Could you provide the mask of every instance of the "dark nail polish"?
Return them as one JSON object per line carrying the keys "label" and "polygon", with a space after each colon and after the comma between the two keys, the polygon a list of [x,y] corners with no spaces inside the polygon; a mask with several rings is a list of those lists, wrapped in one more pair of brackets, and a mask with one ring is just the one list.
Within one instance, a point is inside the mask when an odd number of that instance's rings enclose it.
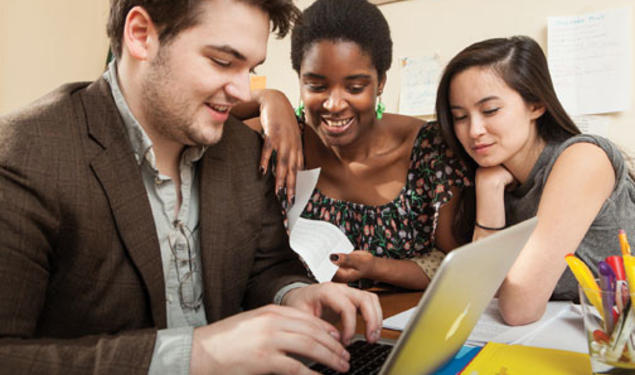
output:
{"label": "dark nail polish", "polygon": [[283,202],[284,200],[284,193],[283,188],[279,188],[276,193],[276,198],[277,196],[278,201]]}
{"label": "dark nail polish", "polygon": [[260,166],[259,169],[260,173],[263,175],[265,175],[266,171],[265,171],[264,167]]}
{"label": "dark nail polish", "polygon": [[335,262],[336,261],[340,258],[339,257],[337,254],[331,254],[329,257],[331,261]]}
{"label": "dark nail polish", "polygon": [[291,197],[290,201],[290,205],[293,206],[295,202],[295,195]]}

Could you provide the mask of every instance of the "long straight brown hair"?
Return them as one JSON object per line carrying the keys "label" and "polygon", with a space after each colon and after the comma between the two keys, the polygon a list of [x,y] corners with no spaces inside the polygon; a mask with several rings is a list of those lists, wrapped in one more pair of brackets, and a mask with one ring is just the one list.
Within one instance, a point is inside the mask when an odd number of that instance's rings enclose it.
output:
{"label": "long straight brown hair", "polygon": [[[531,38],[524,36],[515,36],[508,38],[498,38],[485,40],[471,45],[460,52],[448,63],[441,78],[437,92],[436,105],[436,114],[444,137],[448,145],[464,162],[468,170],[468,175],[473,179],[478,165],[465,151],[456,137],[449,100],[449,87],[454,76],[472,67],[487,67],[493,69],[509,87],[519,93],[526,103],[538,103],[545,106],[545,112],[536,122],[538,136],[547,142],[561,142],[574,135],[580,134],[580,131],[568,115],[557,98],[549,72],[546,58],[540,46]],[[471,241],[475,217],[475,194],[473,187],[464,190],[459,199],[459,208],[455,218],[454,233],[458,240],[465,242]]]}

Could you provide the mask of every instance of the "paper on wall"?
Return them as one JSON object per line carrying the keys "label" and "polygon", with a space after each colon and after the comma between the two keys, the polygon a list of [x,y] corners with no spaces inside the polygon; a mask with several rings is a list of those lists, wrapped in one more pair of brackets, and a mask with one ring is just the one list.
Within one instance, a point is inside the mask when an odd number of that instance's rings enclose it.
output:
{"label": "paper on wall", "polygon": [[572,116],[573,123],[575,123],[582,133],[592,134],[601,136],[606,138],[608,137],[609,123],[609,119],[607,116],[599,115],[581,115],[579,116]]}
{"label": "paper on wall", "polygon": [[290,234],[290,246],[303,260],[312,273],[319,282],[331,281],[338,267],[330,261],[329,255],[333,253],[349,253],[354,250],[354,246],[340,229],[332,223],[325,221],[304,219],[300,217],[308,202],[315,188],[319,177],[320,168],[311,170],[299,171],[296,178],[296,202],[287,212],[287,217]]}
{"label": "paper on wall", "polygon": [[630,8],[623,8],[575,16],[555,17],[548,17],[548,59],[550,71],[557,94],[565,109],[573,115],[614,112],[630,109],[632,97],[631,85],[632,79],[632,12]]}
{"label": "paper on wall", "polygon": [[433,114],[435,113],[436,92],[441,73],[441,65],[439,61],[439,56],[409,57],[400,58],[401,74],[401,82],[399,104],[399,113],[414,116]]}

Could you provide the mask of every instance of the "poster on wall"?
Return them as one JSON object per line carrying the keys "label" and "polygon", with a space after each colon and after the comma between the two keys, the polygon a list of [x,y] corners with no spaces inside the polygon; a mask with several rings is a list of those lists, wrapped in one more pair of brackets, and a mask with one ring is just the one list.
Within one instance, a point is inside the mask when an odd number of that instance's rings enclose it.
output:
{"label": "poster on wall", "polygon": [[401,71],[401,81],[399,101],[399,113],[412,116],[421,116],[434,114],[435,110],[436,92],[442,69],[439,57],[436,55],[429,56],[412,56],[399,59]]}
{"label": "poster on wall", "polygon": [[558,97],[567,111],[572,115],[595,114],[622,111],[630,108],[632,101],[632,39],[633,35],[631,9],[624,8],[573,16],[555,17],[548,17],[548,61],[553,81]]}

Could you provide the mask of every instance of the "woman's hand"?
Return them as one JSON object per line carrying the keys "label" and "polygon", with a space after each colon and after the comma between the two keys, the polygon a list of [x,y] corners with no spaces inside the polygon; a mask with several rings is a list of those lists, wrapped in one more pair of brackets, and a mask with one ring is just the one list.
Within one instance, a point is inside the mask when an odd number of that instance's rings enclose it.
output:
{"label": "woman's hand", "polygon": [[297,121],[293,107],[281,91],[267,89],[254,93],[254,97],[260,105],[260,118],[264,139],[264,143],[261,155],[260,167],[262,172],[266,173],[273,150],[277,152],[276,169],[276,193],[286,186],[288,199],[290,203],[294,200],[297,171],[302,169],[304,165],[301,133]]}
{"label": "woman's hand", "polygon": [[428,285],[429,280],[419,265],[412,261],[407,259],[393,259],[382,257],[377,257],[368,251],[360,250],[356,250],[348,254],[339,253],[335,254],[331,254],[330,258],[333,263],[340,267],[333,278],[333,281],[345,283],[356,281],[362,279],[369,279],[394,285],[400,287],[417,290],[423,289]]}
{"label": "woman's hand", "polygon": [[476,221],[479,225],[475,225],[473,240],[485,237],[493,232],[482,227],[497,228],[504,228],[506,224],[505,214],[504,193],[506,187],[515,181],[514,177],[507,169],[500,165],[491,167],[479,167],[476,171],[475,181],[476,195]]}
{"label": "woman's hand", "polygon": [[348,254],[339,253],[337,254],[331,254],[330,258],[333,263],[339,266],[339,268],[334,277],[333,280],[337,282],[341,282],[345,283],[355,281],[364,278],[368,278],[372,279],[375,265],[376,257],[369,252],[361,250],[356,250]]}
{"label": "woman's hand", "polygon": [[506,168],[501,165],[490,167],[479,167],[476,171],[475,181],[477,189],[502,189],[514,182],[514,177]]}
{"label": "woman's hand", "polygon": [[267,89],[252,91],[252,101],[238,104],[232,110],[232,114],[243,121],[248,126],[263,136],[264,142],[259,163],[261,174],[266,174],[273,151],[276,150],[276,194],[280,197],[283,189],[286,185],[286,194],[289,204],[293,202],[295,195],[296,173],[303,168],[304,163],[301,133],[295,115],[294,109],[284,94],[277,90]]}

